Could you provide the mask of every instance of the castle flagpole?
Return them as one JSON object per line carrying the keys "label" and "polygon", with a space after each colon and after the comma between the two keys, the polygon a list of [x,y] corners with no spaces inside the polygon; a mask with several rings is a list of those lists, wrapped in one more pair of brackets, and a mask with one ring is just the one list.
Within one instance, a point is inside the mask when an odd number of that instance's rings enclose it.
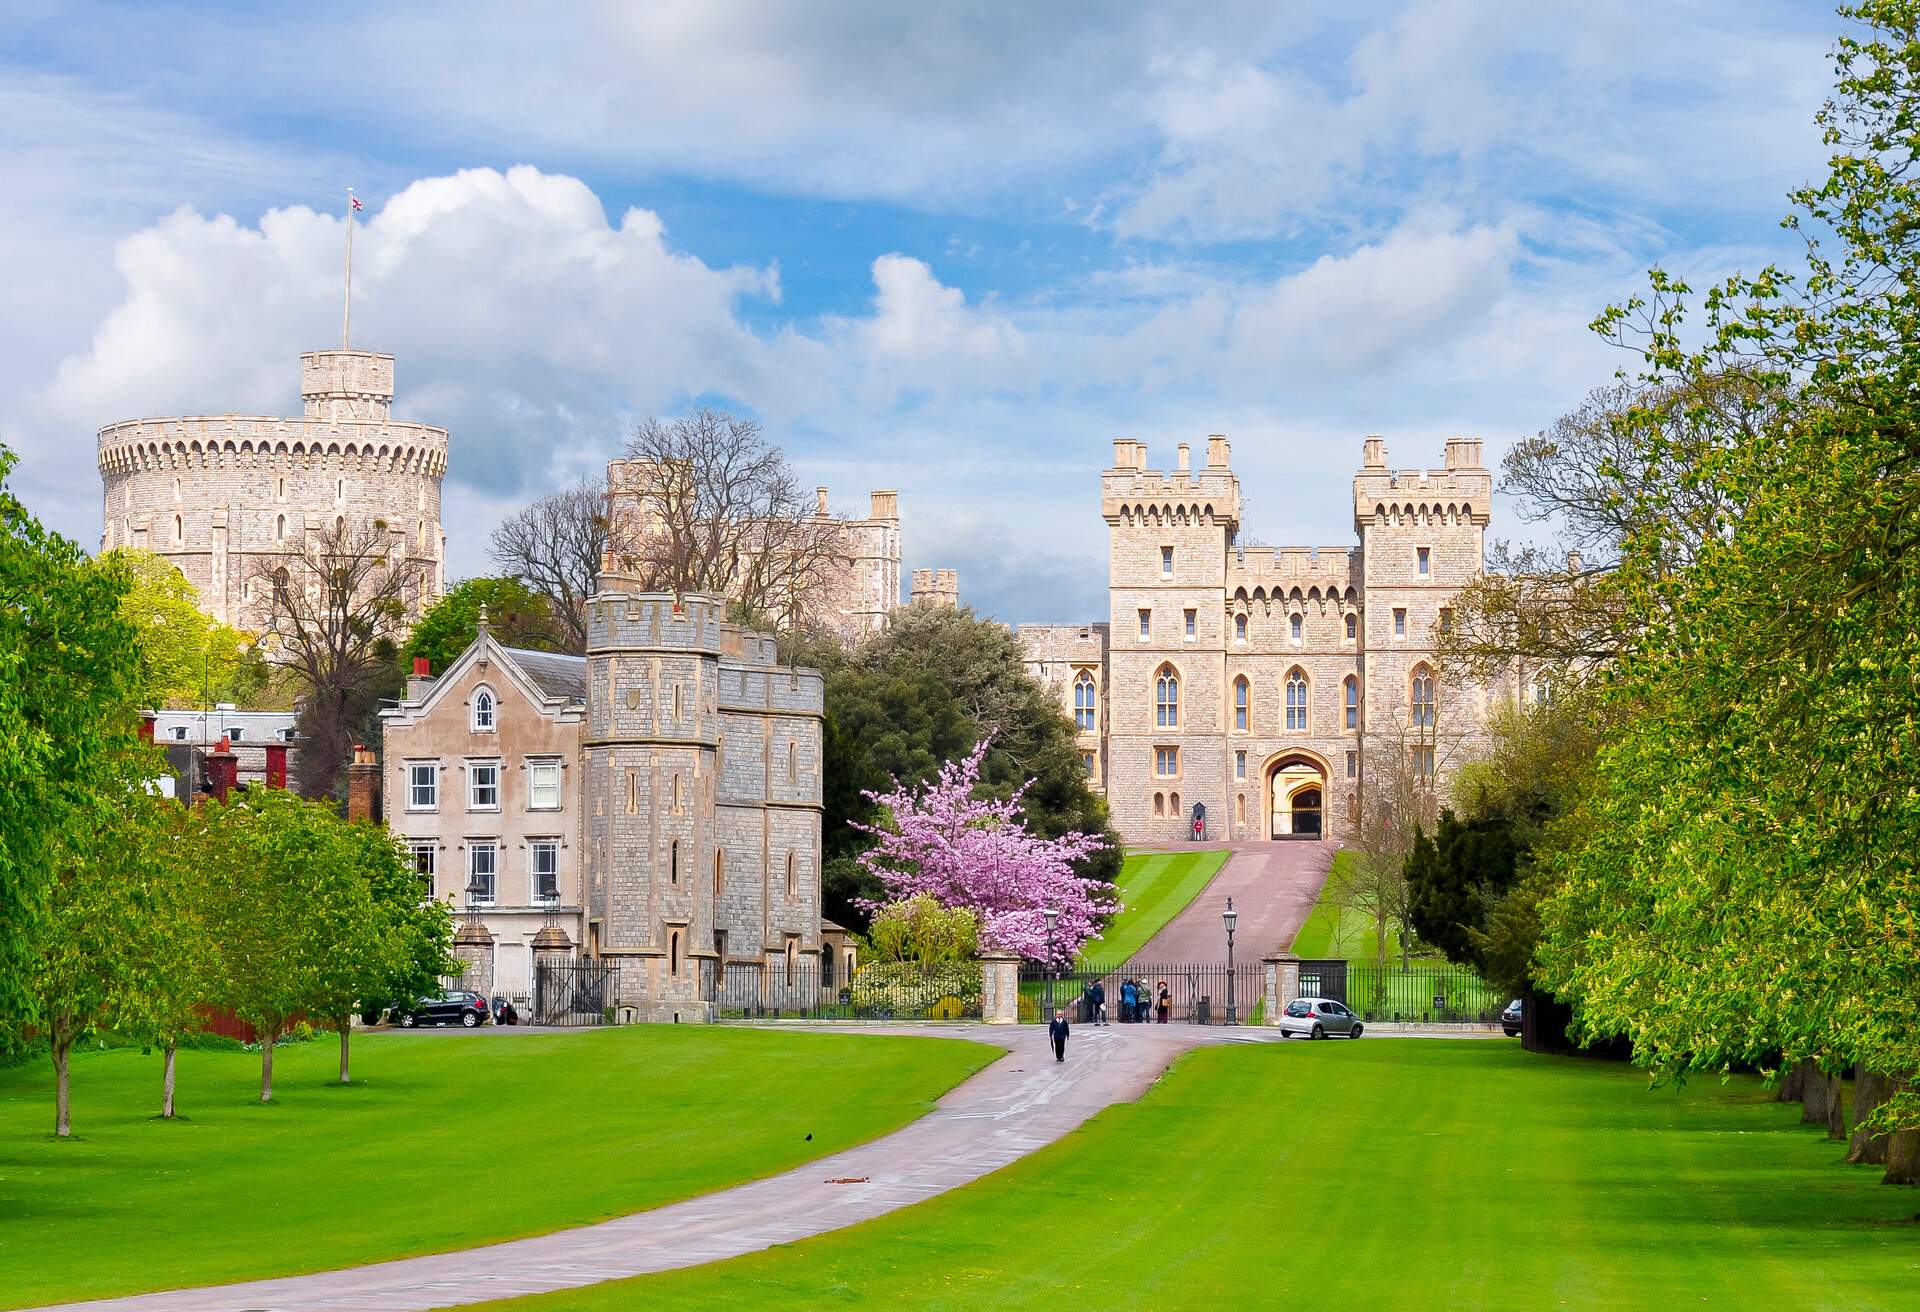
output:
{"label": "castle flagpole", "polygon": [[361,208],[361,202],[355,197],[353,187],[348,187],[347,194],[344,283],[342,350],[350,349],[351,273],[352,240],[354,224],[353,214]]}

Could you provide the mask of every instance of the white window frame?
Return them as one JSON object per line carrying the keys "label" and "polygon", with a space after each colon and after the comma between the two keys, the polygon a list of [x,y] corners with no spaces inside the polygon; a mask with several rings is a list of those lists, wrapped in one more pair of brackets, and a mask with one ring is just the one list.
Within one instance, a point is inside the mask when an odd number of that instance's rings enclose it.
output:
{"label": "white window frame", "polygon": [[490,686],[482,684],[475,689],[470,705],[470,731],[476,733],[498,733],[499,699]]}
{"label": "white window frame", "polygon": [[1247,751],[1241,750],[1235,752],[1235,779],[1243,781],[1247,778]]}
{"label": "white window frame", "polygon": [[1406,634],[1406,608],[1393,608],[1393,636],[1395,640],[1405,639]]}
{"label": "white window frame", "polygon": [[1430,548],[1425,546],[1416,547],[1416,561],[1417,575],[1421,577],[1430,577],[1431,572],[1430,561]]}
{"label": "white window frame", "polygon": [[1163,544],[1161,548],[1161,577],[1164,579],[1172,577],[1174,566],[1174,546]]}
{"label": "white window frame", "polygon": [[1177,746],[1155,746],[1154,777],[1162,779],[1177,779],[1179,775],[1179,750]]}
{"label": "white window frame", "polygon": [[466,905],[477,907],[491,907],[497,904],[499,869],[499,843],[494,840],[470,840],[468,846],[465,886],[476,883],[478,859],[483,850],[490,856],[488,875],[489,894],[485,897],[478,897],[463,887]]}
{"label": "white window frame", "polygon": [[[467,810],[473,812],[497,812],[501,810],[501,771],[499,759],[467,760],[468,791],[467,800]],[[479,779],[482,771],[491,770],[493,785],[493,799],[491,804],[478,802]]]}
{"label": "white window frame", "polygon": [[1195,641],[1197,634],[1197,609],[1188,608],[1183,611],[1184,619],[1184,640],[1188,642]]}
{"label": "white window frame", "polygon": [[[562,787],[563,779],[562,762],[557,758],[541,758],[528,760],[528,795],[527,810],[532,811],[557,811],[562,809]],[[542,803],[539,798],[541,788],[540,779],[543,772],[551,772],[552,788],[552,803]]]}
{"label": "white window frame", "polygon": [[528,839],[528,862],[527,866],[529,895],[529,904],[535,906],[545,905],[546,899],[540,889],[541,872],[539,868],[541,853],[550,853],[552,857],[553,900],[557,903],[560,897],[561,841],[558,837],[540,837]]}
{"label": "white window frame", "polygon": [[[406,785],[407,791],[404,810],[412,812],[436,812],[438,808],[438,787],[439,765],[437,761],[407,761],[406,766],[407,780]],[[429,799],[423,804],[417,800],[421,773],[424,773]]]}
{"label": "white window frame", "polygon": [[[408,842],[409,855],[416,876],[425,882],[425,900],[431,900],[437,893],[437,843],[430,839],[415,839]],[[423,855],[425,868],[421,868]]]}

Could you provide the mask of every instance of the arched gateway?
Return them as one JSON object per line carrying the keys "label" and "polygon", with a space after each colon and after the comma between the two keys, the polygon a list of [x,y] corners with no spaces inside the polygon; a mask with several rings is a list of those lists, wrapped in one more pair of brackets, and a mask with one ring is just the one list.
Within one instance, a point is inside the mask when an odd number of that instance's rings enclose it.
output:
{"label": "arched gateway", "polygon": [[1326,831],[1326,767],[1316,758],[1304,753],[1295,752],[1283,754],[1269,761],[1266,768],[1265,808],[1267,815],[1267,833],[1273,839],[1296,840],[1320,840]]}

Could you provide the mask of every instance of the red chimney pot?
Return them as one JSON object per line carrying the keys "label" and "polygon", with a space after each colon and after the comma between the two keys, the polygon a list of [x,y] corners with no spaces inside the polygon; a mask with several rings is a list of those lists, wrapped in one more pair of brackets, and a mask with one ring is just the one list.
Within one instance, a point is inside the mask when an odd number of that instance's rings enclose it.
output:
{"label": "red chimney pot", "polygon": [[416,656],[413,660],[413,674],[417,677],[431,677],[431,663],[429,658],[422,656]]}

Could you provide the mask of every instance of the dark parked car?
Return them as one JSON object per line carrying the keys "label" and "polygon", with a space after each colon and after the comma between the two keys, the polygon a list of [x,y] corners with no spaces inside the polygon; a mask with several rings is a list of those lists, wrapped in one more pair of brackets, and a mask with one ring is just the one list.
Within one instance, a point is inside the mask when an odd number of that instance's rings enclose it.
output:
{"label": "dark parked car", "polygon": [[1508,1003],[1501,1014],[1500,1022],[1506,1036],[1513,1037],[1521,1034],[1523,1015],[1523,1001],[1516,997]]}
{"label": "dark parked car", "polygon": [[518,1013],[513,1003],[507,998],[496,996],[491,999],[492,1019],[496,1025],[517,1025],[519,1021]]}
{"label": "dark parked car", "polygon": [[479,994],[462,990],[449,990],[440,996],[420,999],[409,1008],[399,1008],[399,1024],[408,1028],[424,1025],[459,1024],[468,1028],[476,1027],[489,1019],[488,1001]]}

